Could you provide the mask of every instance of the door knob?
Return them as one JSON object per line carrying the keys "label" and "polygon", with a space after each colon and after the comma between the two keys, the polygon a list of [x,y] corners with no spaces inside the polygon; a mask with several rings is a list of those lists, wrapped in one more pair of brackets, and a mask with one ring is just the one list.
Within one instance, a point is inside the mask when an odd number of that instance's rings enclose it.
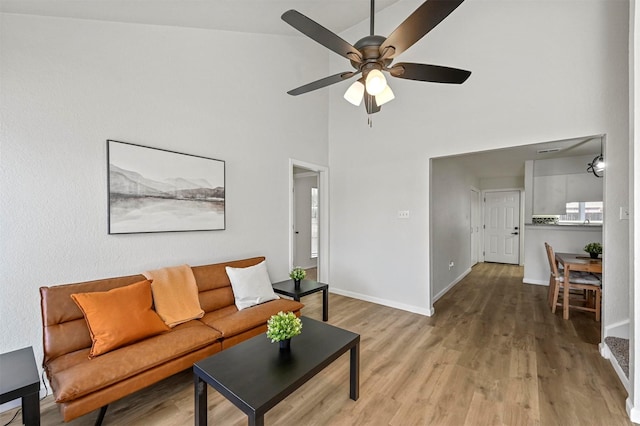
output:
{"label": "door knob", "polygon": [[518,235],[520,233],[516,232],[513,232],[510,234],[514,235]]}

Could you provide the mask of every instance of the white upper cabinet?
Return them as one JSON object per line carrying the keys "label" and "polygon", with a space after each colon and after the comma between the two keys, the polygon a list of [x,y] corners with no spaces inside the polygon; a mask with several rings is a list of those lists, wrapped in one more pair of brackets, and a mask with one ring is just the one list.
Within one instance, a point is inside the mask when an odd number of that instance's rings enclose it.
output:
{"label": "white upper cabinet", "polygon": [[525,173],[530,175],[525,177],[525,191],[533,194],[532,198],[526,198],[527,202],[531,202],[531,206],[526,206],[527,211],[534,215],[564,215],[566,211],[566,203],[572,202],[603,201],[603,180],[586,171],[586,164],[592,157],[571,157],[555,159],[531,161],[525,168]]}
{"label": "white upper cabinet", "polygon": [[603,189],[602,180],[589,173],[585,173],[583,174],[571,174],[566,176],[566,196],[567,202],[603,201]]}
{"label": "white upper cabinet", "polygon": [[567,190],[567,177],[564,175],[555,175],[553,176],[536,176],[533,180],[534,184],[533,199],[533,215],[558,215],[565,214],[566,210]]}

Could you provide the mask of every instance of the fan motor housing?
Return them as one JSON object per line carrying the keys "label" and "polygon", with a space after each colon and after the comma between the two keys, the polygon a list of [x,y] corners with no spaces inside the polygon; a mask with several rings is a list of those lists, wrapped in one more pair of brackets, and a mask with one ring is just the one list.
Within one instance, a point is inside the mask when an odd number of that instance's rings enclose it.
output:
{"label": "fan motor housing", "polygon": [[363,59],[361,63],[350,61],[352,66],[356,69],[363,71],[374,68],[382,69],[389,65],[393,60],[389,59],[383,61],[379,61],[380,56],[380,52],[379,48],[386,39],[385,37],[377,35],[369,35],[357,41],[354,46],[361,54]]}

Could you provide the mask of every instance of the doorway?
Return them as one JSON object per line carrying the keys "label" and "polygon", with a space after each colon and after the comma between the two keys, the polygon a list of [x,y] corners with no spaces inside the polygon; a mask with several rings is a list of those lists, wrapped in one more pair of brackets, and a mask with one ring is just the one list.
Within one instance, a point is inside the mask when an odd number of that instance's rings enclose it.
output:
{"label": "doorway", "polygon": [[294,235],[293,264],[307,270],[308,269],[317,268],[318,248],[318,233],[319,229],[318,216],[318,181],[319,173],[294,166],[293,206],[294,210],[293,220],[294,218],[293,227]]}
{"label": "doorway", "polygon": [[485,229],[484,242],[484,258],[486,262],[493,262],[511,264],[519,264],[520,230],[520,191],[499,191],[491,192],[489,191],[485,193],[484,225]]}
{"label": "doorway", "polygon": [[329,281],[329,246],[328,241],[329,231],[328,168],[314,164],[291,159],[289,166],[289,211],[289,269],[298,266],[307,269],[317,268],[315,280],[325,282]]}

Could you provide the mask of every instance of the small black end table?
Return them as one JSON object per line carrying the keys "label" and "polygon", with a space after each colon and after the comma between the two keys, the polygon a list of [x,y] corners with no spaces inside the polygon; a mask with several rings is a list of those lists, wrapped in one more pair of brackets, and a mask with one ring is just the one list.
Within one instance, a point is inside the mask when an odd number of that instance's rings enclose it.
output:
{"label": "small black end table", "polygon": [[296,301],[300,301],[300,298],[320,291],[323,291],[323,321],[328,321],[328,284],[318,282],[311,280],[302,280],[299,288],[295,289],[294,280],[290,279],[285,281],[274,283],[273,285],[274,292],[291,297]]}
{"label": "small black end table", "polygon": [[28,347],[3,354],[0,354],[0,405],[18,398],[22,398],[22,413],[23,421],[26,426],[40,426],[40,410],[39,399],[40,381],[32,347]]}

